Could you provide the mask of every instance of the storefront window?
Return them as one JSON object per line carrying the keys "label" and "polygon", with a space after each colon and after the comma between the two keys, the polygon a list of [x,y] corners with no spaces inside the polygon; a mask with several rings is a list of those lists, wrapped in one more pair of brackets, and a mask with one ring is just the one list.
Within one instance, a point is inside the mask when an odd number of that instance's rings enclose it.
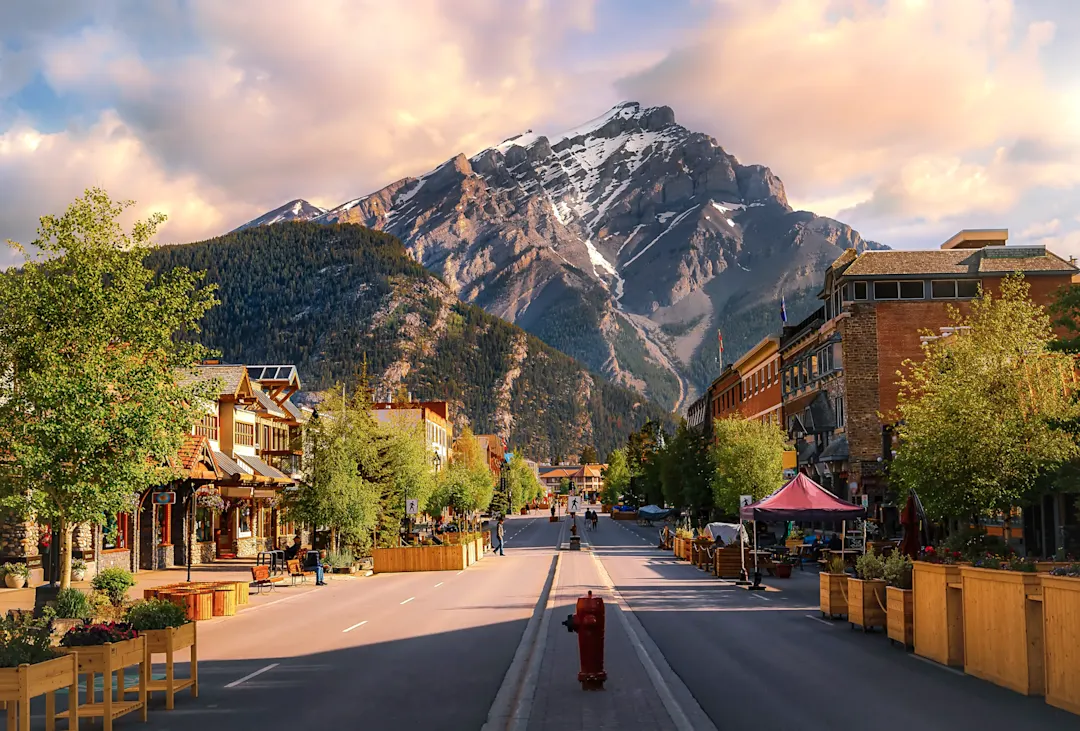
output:
{"label": "storefront window", "polygon": [[167,545],[171,543],[171,511],[172,505],[165,505],[156,507],[157,527],[157,538],[160,545]]}
{"label": "storefront window", "polygon": [[125,549],[129,547],[130,515],[123,513],[109,517],[103,527],[103,550],[110,550]]}
{"label": "storefront window", "polygon": [[243,503],[236,508],[238,524],[238,535],[241,537],[249,537],[251,534],[250,505]]}
{"label": "storefront window", "polygon": [[202,507],[196,508],[196,540],[199,542],[209,542],[213,540],[213,530],[214,514],[210,508]]}

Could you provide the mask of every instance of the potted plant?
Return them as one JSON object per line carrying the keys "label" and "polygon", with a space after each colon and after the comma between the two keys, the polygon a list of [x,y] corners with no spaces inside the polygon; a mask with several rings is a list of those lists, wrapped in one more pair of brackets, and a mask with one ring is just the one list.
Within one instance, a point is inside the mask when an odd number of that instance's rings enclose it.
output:
{"label": "potted plant", "polygon": [[71,587],[60,590],[53,605],[54,617],[52,626],[54,638],[58,641],[73,627],[93,618],[95,609],[88,595],[76,588]]}
{"label": "potted plant", "polygon": [[[128,609],[125,616],[126,621],[145,638],[148,655],[165,654],[165,678],[161,680],[150,679],[147,684],[147,693],[161,691],[165,693],[167,710],[173,710],[175,693],[191,688],[193,697],[198,697],[197,642],[197,623],[188,620],[185,609],[176,603],[161,599],[148,599],[137,602]],[[191,647],[190,676],[184,680],[175,677],[174,656],[175,652]],[[129,693],[136,689],[131,689],[124,692]]]}
{"label": "potted plant", "polygon": [[[335,574],[351,574],[356,572],[354,555],[351,551],[345,550],[343,551],[332,551],[328,552],[327,559]],[[431,543],[425,542],[425,545],[434,545]]]}
{"label": "potted plant", "polygon": [[834,556],[829,561],[825,571],[819,573],[820,594],[820,609],[823,617],[833,618],[848,615],[848,604],[847,589],[849,576],[846,572],[846,565],[843,558],[839,556]]}
{"label": "potted plant", "polygon": [[847,586],[849,621],[852,629],[859,625],[865,632],[874,627],[886,627],[884,562],[881,555],[871,550],[856,559],[856,577],[849,578]]}
{"label": "potted plant", "polygon": [[782,557],[775,563],[774,570],[776,578],[786,579],[791,577],[793,568],[798,561],[798,557],[789,554]]}
{"label": "potted plant", "polygon": [[[93,693],[87,693],[86,702],[77,706],[79,717],[102,715],[106,731],[110,729],[115,718],[137,710],[141,710],[141,721],[147,721],[146,692],[148,669],[145,639],[130,624],[111,622],[94,624],[88,623],[73,627],[62,637],[61,646],[63,651],[75,656],[78,667],[78,673],[88,675],[87,688],[94,688],[94,674],[103,675],[104,688],[112,688],[116,683],[113,674],[132,666],[138,666],[139,681],[137,701],[128,701],[122,691],[117,698],[112,692],[102,692],[102,703],[93,703]],[[66,712],[57,717],[66,717]],[[79,698],[76,693],[71,699]]]}
{"label": "potted plant", "polygon": [[884,577],[886,581],[887,634],[892,643],[900,642],[906,649],[914,646],[913,618],[913,600],[912,579],[913,561],[899,550],[895,550],[884,562]]}
{"label": "potted plant", "polygon": [[30,570],[28,565],[22,562],[8,563],[3,566],[3,572],[5,585],[9,588],[17,589],[25,587],[30,578]]}
{"label": "potted plant", "polygon": [[1075,619],[1080,613],[1080,562],[1056,567],[1041,577],[1043,604],[1043,624],[1046,670],[1045,698],[1047,703],[1080,715],[1080,659],[1074,649],[1080,645],[1080,627]]}
{"label": "potted plant", "polygon": [[55,728],[55,692],[66,687],[71,697],[77,697],[78,683],[75,660],[53,647],[50,622],[39,619],[9,617],[0,619],[0,703],[8,705],[8,723],[10,728],[30,728],[30,704],[21,701],[49,693],[53,694],[46,704],[46,728]]}
{"label": "potted plant", "polygon": [[86,579],[87,564],[82,558],[74,558],[71,563],[71,580],[80,582]]}

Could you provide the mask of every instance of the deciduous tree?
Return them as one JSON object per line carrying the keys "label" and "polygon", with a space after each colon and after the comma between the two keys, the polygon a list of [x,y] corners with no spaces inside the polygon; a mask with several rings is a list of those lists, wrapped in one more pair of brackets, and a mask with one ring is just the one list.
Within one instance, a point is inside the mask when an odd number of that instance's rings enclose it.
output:
{"label": "deciduous tree", "polygon": [[130,202],[113,202],[102,189],[89,189],[60,216],[42,216],[33,245],[40,255],[11,242],[27,257],[21,269],[0,273],[0,495],[4,505],[30,517],[54,523],[60,529],[61,587],[70,584],[71,532],[76,522],[103,522],[115,513],[133,511],[141,492],[178,476],[163,465],[174,458],[201,411],[200,399],[209,396],[213,386],[185,377],[185,370],[208,355],[208,350],[184,336],[198,333],[202,316],[216,303],[212,287],[200,287],[201,275],[178,267],[156,274],[144,265],[152,236],[165,217],[159,213],[125,231],[118,220]]}
{"label": "deciduous tree", "polygon": [[627,463],[625,449],[616,449],[609,455],[606,466],[602,472],[603,487],[602,488],[601,499],[605,504],[614,505],[628,488],[630,480],[630,473]]}
{"label": "deciduous tree", "polygon": [[972,302],[968,316],[954,309],[950,319],[959,330],[952,335],[924,341],[922,359],[908,362],[900,376],[898,453],[891,465],[891,477],[918,492],[928,513],[937,518],[978,519],[989,512],[1003,512],[1031,497],[1041,478],[1079,455],[1075,436],[1059,423],[1075,421],[1078,415],[1073,378],[1075,363],[1071,355],[1054,351],[1051,319],[1045,311],[1030,300],[1026,282],[1018,275],[1004,279],[999,297],[986,293]]}
{"label": "deciduous tree", "polygon": [[715,506],[728,516],[736,514],[739,507],[739,495],[752,495],[755,501],[764,498],[782,486],[783,472],[783,453],[785,436],[778,426],[735,417],[713,421],[713,430],[716,443],[712,451],[712,458],[715,466],[712,481],[712,492]]}

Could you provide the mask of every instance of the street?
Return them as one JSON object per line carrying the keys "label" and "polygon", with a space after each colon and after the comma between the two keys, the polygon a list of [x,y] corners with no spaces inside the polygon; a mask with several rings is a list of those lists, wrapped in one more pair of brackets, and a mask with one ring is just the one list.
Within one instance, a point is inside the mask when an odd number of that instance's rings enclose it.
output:
{"label": "street", "polygon": [[[883,635],[851,631],[847,622],[820,619],[816,571],[795,572],[789,581],[766,580],[770,591],[749,593],[656,549],[656,531],[602,517],[597,531],[582,531],[583,551],[555,550],[568,542],[569,519],[550,524],[545,516],[506,519],[506,557],[491,555],[465,571],[389,574],[332,583],[325,588],[281,595],[230,618],[200,623],[200,698],[178,697],[176,711],[163,711],[160,697],[152,701],[148,728],[178,731],[212,728],[251,729],[424,727],[427,731],[517,728],[538,731],[561,729],[691,729],[698,731],[739,727],[778,729],[813,723],[832,729],[1036,729],[1052,731],[1077,728],[1076,717],[1015,693],[919,659],[891,645]],[[588,589],[606,600],[606,690],[584,693],[577,682],[577,639],[560,624]],[[557,579],[547,598],[543,589],[551,576]]]}

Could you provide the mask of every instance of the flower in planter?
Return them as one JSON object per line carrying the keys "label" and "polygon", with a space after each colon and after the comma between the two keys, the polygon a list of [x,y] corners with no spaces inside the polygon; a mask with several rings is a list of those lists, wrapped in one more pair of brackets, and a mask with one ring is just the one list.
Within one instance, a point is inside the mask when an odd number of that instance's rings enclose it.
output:
{"label": "flower in planter", "polygon": [[200,491],[196,493],[197,506],[212,510],[216,512],[223,512],[227,507],[226,502],[222,496],[216,491]]}
{"label": "flower in planter", "polygon": [[129,624],[125,623],[108,622],[78,625],[70,629],[61,640],[61,645],[65,647],[94,646],[125,641],[138,637],[138,631]]}
{"label": "flower in planter", "polygon": [[51,622],[22,615],[18,617],[0,617],[0,668],[15,668],[22,664],[33,664],[49,660],[61,655],[52,647]]}
{"label": "flower in planter", "polygon": [[1073,577],[1080,578],[1080,563],[1074,563],[1068,566],[1056,567],[1050,570],[1050,574],[1054,576],[1069,577]]}

